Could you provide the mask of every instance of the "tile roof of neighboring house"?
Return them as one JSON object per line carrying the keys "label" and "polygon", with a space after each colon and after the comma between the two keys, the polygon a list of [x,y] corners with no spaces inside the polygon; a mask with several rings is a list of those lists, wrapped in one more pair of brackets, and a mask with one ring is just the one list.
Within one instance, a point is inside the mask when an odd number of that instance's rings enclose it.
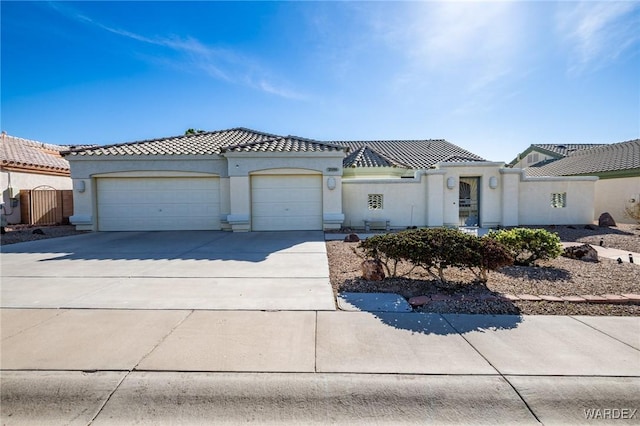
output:
{"label": "tile roof of neighboring house", "polygon": [[345,146],[350,148],[352,152],[360,150],[364,147],[369,148],[363,152],[363,157],[358,167],[387,167],[387,162],[395,162],[400,167],[406,167],[414,169],[427,169],[440,162],[451,162],[484,161],[483,158],[444,140],[392,140],[388,141],[331,141],[332,144]]}
{"label": "tile roof of neighboring house", "polygon": [[531,176],[561,176],[584,175],[640,169],[640,139],[630,141],[606,145],[597,146],[592,148],[579,150],[569,156],[550,162],[525,169],[527,174]]}
{"label": "tile roof of neighboring house", "polygon": [[[553,158],[546,160],[533,164],[537,166],[544,164],[547,162],[562,158],[584,149],[588,149],[604,145],[605,144],[532,144],[508,164],[511,167],[515,166],[519,161],[524,159],[530,152],[541,152]],[[530,165],[520,167],[530,167]]]}
{"label": "tile roof of neighboring house", "polygon": [[484,161],[481,157],[443,140],[352,141],[335,141],[327,142],[291,136],[282,136],[241,128],[235,128],[227,130],[208,132],[144,141],[71,150],[64,154],[74,156],[169,155],[218,155],[224,152],[271,152],[332,151],[343,150],[353,152],[345,160],[345,167],[385,167],[428,168],[439,162],[448,161],[462,162],[467,161]]}
{"label": "tile roof of neighboring house", "polygon": [[221,148],[221,152],[328,152],[343,151],[347,148],[313,140],[291,136],[279,137],[267,140],[238,145],[234,145]]}
{"label": "tile roof of neighboring house", "polygon": [[541,148],[541,149],[552,152],[564,157],[565,156],[570,155],[576,151],[584,149],[594,148],[595,147],[605,145],[603,144],[532,144],[531,147]]}
{"label": "tile roof of neighboring house", "polygon": [[220,154],[222,148],[230,146],[250,143],[280,138],[279,136],[243,128],[234,128],[227,130],[207,132],[150,140],[94,147],[87,149],[80,149],[72,150],[64,155],[81,156],[109,156],[132,155],[215,155]]}
{"label": "tile roof of neighboring house", "polygon": [[44,143],[3,134],[2,136],[1,163],[2,167],[7,168],[35,171],[46,173],[62,175],[69,175],[69,162],[61,156],[59,152],[70,149],[69,147]]}

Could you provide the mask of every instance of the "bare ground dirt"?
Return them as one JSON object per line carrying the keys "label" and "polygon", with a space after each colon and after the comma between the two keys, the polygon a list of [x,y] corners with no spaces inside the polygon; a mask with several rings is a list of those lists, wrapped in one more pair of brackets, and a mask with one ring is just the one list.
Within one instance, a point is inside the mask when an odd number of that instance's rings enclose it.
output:
{"label": "bare ground dirt", "polygon": [[15,225],[5,227],[5,233],[0,236],[0,245],[12,244],[29,241],[54,238],[80,234],[88,231],[76,231],[74,226],[70,225],[52,226]]}

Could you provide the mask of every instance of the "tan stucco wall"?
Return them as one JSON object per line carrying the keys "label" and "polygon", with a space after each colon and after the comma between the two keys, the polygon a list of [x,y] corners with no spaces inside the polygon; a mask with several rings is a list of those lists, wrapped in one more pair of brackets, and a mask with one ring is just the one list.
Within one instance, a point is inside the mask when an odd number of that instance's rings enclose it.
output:
{"label": "tan stucco wall", "polygon": [[[390,220],[392,228],[400,228],[411,226],[426,226],[426,179],[419,177],[415,179],[343,179],[342,198],[342,204],[345,217],[344,226],[359,228],[364,227],[364,220]],[[368,194],[383,194],[383,210],[368,210]]]}
{"label": "tan stucco wall", "polygon": [[64,176],[58,176],[35,173],[30,173],[2,170],[0,173],[0,187],[2,191],[2,201],[4,204],[3,216],[6,212],[5,218],[8,224],[16,224],[21,223],[20,203],[15,207],[11,206],[9,190],[8,192],[9,182],[14,191],[16,197],[20,190],[30,190],[43,185],[49,186],[57,190],[67,190],[72,189],[72,182],[71,178]]}
{"label": "tan stucco wall", "polygon": [[86,179],[97,174],[132,171],[148,171],[157,172],[172,171],[199,172],[213,174],[223,177],[227,176],[227,165],[225,160],[217,156],[134,156],[125,158],[104,156],[100,157],[78,157],[68,156],[71,167],[71,178],[76,179]]}
{"label": "tan stucco wall", "polygon": [[636,177],[606,179],[601,179],[596,182],[595,191],[595,198],[594,219],[597,220],[601,213],[608,212],[613,216],[616,222],[623,223],[636,223],[634,220],[626,216],[624,212],[625,206],[631,207],[630,199],[640,203],[640,176]]}
{"label": "tan stucco wall", "polygon": [[[587,177],[583,178],[577,177],[567,177],[563,178],[528,178],[520,181],[519,206],[519,225],[551,225],[584,224],[592,223],[594,211],[595,185],[597,178]],[[552,193],[567,193],[566,208],[552,208],[551,203],[551,197]]]}
{"label": "tan stucco wall", "polygon": [[[480,177],[480,204],[479,208],[480,220],[480,226],[485,227],[493,227],[501,224],[502,216],[502,198],[501,183],[502,177],[500,170],[505,163],[483,162],[475,163],[442,163],[437,166],[438,169],[445,171],[443,178],[444,203],[444,226],[458,226],[459,222],[459,180],[463,177]],[[489,182],[492,177],[496,179],[498,183],[497,188],[489,188]],[[447,188],[447,182],[449,178],[453,179],[455,183],[452,189]]]}
{"label": "tan stucco wall", "polygon": [[[473,164],[441,163],[434,169],[418,172],[415,179],[343,179],[343,209],[345,213],[345,226],[358,228],[364,225],[364,220],[380,219],[389,220],[392,228],[404,228],[408,226],[459,226],[459,180],[465,177],[478,177],[480,184],[480,225],[484,227],[551,224],[571,224],[590,223],[593,212],[594,186],[596,179],[591,177],[545,178],[530,179],[523,177],[522,170],[505,168],[503,163],[478,162]],[[551,208],[550,197],[553,192],[567,192],[567,208]],[[382,194],[384,198],[384,209],[368,211],[368,194]],[[451,178],[453,187],[448,189],[447,183]],[[494,189],[490,184],[493,178],[495,183]]]}

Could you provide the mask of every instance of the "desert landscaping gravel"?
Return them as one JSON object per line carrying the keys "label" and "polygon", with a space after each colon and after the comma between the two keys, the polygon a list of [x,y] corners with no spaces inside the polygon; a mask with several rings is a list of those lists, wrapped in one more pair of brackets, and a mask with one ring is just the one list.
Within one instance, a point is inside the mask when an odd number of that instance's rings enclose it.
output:
{"label": "desert landscaping gravel", "polygon": [[[626,263],[618,264],[615,260],[601,259],[599,263],[584,262],[561,257],[541,264],[537,267],[510,266],[491,273],[487,285],[475,282],[475,277],[470,272],[452,269],[446,274],[450,283],[445,286],[439,284],[424,271],[414,270],[410,275],[400,278],[390,278],[377,282],[362,280],[360,266],[362,260],[353,252],[359,243],[345,243],[341,241],[327,241],[327,247],[331,283],[335,293],[344,291],[357,292],[384,292],[397,293],[408,299],[414,296],[439,294],[457,296],[471,296],[471,300],[433,301],[415,310],[426,312],[449,313],[564,315],[640,315],[640,304],[599,304],[535,301],[474,300],[479,297],[495,295],[500,293],[517,294],[540,294],[558,296],[640,293],[640,258],[633,264]],[[640,253],[640,226],[620,224],[616,227],[588,229],[583,226],[557,226],[544,228],[559,235],[563,242],[581,242]],[[0,237],[1,245],[80,234],[87,231],[76,231],[74,226],[15,226],[6,228],[7,232]],[[405,265],[400,271],[407,272],[409,268]],[[42,233],[34,231],[40,229]]]}
{"label": "desert landscaping gravel", "polygon": [[[452,268],[447,271],[448,285],[442,285],[427,274],[424,270],[416,269],[405,277],[389,278],[376,282],[362,279],[360,267],[362,260],[354,253],[359,243],[347,243],[340,241],[327,241],[331,283],[335,292],[384,292],[397,293],[408,299],[415,296],[440,294],[455,296],[471,296],[471,300],[433,301],[415,310],[426,312],[451,313],[563,315],[640,315],[640,304],[595,304],[562,302],[530,301],[474,300],[479,297],[501,294],[525,294],[559,296],[566,296],[640,293],[640,259],[635,264],[625,263],[619,264],[614,260],[603,258],[598,263],[586,262],[560,257],[551,261],[542,262],[536,267],[509,266],[490,274],[486,285],[475,282],[475,277],[471,272]],[[640,253],[640,231],[638,225],[620,225],[615,228],[603,228],[589,229],[582,226],[570,226],[544,227],[549,231],[557,233],[563,242],[580,242],[611,247]],[[407,273],[410,269],[409,265],[403,265],[400,269],[400,274]]]}
{"label": "desert landscaping gravel", "polygon": [[76,231],[74,226],[70,225],[52,226],[14,225],[16,226],[9,226],[5,228],[6,232],[5,234],[0,235],[0,244],[4,245],[37,240],[61,237],[79,234],[87,232],[88,231]]}

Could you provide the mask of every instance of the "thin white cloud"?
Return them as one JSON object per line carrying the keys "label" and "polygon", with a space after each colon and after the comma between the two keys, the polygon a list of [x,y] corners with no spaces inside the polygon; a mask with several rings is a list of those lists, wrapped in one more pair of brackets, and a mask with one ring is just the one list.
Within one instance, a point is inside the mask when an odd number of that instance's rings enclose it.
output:
{"label": "thin white cloud", "polygon": [[405,49],[417,72],[428,72],[437,75],[457,75],[464,81],[467,89],[473,91],[481,90],[511,73],[513,60],[519,46],[520,35],[524,26],[522,10],[517,3],[505,2],[477,3],[443,2],[410,3],[407,16],[403,17],[404,25],[394,24],[394,28],[388,29],[394,43],[401,41],[400,48]]}
{"label": "thin white cloud", "polygon": [[[266,71],[253,60],[238,53],[227,49],[215,48],[204,44],[192,37],[181,38],[177,36],[167,37],[149,37],[119,28],[108,26],[74,10],[51,1],[50,6],[60,13],[75,20],[89,24],[116,35],[147,44],[167,48],[182,55],[188,59],[187,64],[190,70],[197,69],[213,78],[236,84],[241,84],[266,93],[293,100],[304,100],[306,96],[286,87],[286,85],[279,85],[269,79]],[[185,68],[184,60],[180,60],[176,65],[181,68]]]}
{"label": "thin white cloud", "polygon": [[443,114],[464,115],[474,114],[495,109],[529,72],[528,64],[531,60],[526,52],[527,37],[530,33],[532,24],[528,21],[527,11],[530,5],[512,2],[409,2],[387,8],[383,6],[369,17],[375,36],[400,55],[402,60],[393,63],[395,74],[392,85],[395,96],[420,97],[438,103]]}
{"label": "thin white cloud", "polygon": [[630,49],[637,47],[640,37],[640,3],[632,1],[609,1],[601,2],[560,3],[556,15],[556,30],[559,37],[569,49],[569,72],[573,74],[580,73],[588,69],[598,69],[614,61]]}

